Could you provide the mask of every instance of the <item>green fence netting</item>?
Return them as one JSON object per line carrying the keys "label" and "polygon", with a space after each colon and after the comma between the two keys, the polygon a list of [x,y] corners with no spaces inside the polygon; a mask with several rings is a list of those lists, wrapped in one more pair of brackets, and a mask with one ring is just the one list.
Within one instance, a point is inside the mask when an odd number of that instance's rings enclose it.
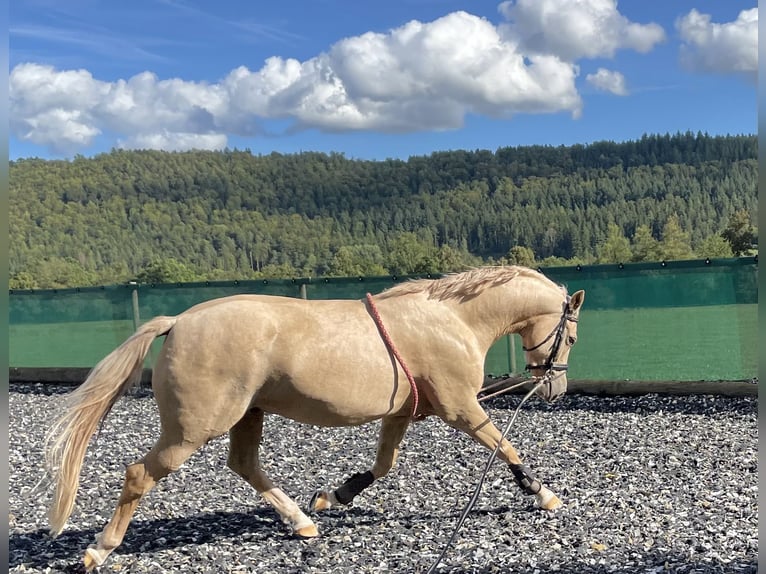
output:
{"label": "green fence netting", "polygon": [[[757,376],[757,257],[735,259],[556,268],[544,269],[544,273],[570,290],[586,289],[586,299],[579,325],[579,341],[570,358],[570,378],[580,380],[745,380]],[[401,277],[345,278],[240,281],[152,285],[129,285],[45,291],[13,291],[9,292],[10,362],[11,367],[92,367],[133,332],[137,324],[159,314],[178,314],[198,302],[241,293],[256,293],[315,299],[362,299],[367,292],[377,293],[406,278]],[[490,350],[486,363],[486,374],[499,375],[518,372],[526,364],[518,337],[501,338]],[[149,357],[155,357],[160,340]]]}

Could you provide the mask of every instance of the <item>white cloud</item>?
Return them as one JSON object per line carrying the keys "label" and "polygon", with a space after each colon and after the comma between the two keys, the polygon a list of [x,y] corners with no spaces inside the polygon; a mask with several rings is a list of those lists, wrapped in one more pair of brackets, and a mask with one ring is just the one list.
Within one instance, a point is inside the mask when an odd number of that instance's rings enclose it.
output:
{"label": "white cloud", "polygon": [[629,49],[644,53],[650,51],[656,44],[665,40],[665,33],[662,27],[655,23],[643,24],[632,22],[618,11],[616,0],[510,0],[500,4],[499,10],[510,22],[504,27],[506,34],[519,40],[523,49],[535,52],[553,54],[567,61],[574,61],[580,58],[611,57],[620,49]]}
{"label": "white cloud", "polygon": [[608,70],[604,68],[599,68],[596,73],[586,75],[586,81],[593,86],[598,89],[610,92],[615,95],[624,96],[629,94],[625,84],[625,79],[622,73],[616,71]]}
{"label": "white cloud", "polygon": [[681,47],[681,60],[683,65],[694,71],[720,73],[744,73],[754,80],[757,72],[758,62],[758,8],[741,11],[735,21],[724,23],[711,23],[711,15],[699,13],[695,8],[677,20],[676,26],[684,43]]}
{"label": "white cloud", "polygon": [[[173,79],[161,81],[148,72],[136,75],[128,81],[120,80],[112,83],[96,80],[85,70],[59,71],[50,66],[34,64],[20,64],[12,70],[9,83],[10,129],[20,139],[47,146],[58,153],[68,154],[91,145],[95,137],[104,132],[113,132],[126,135],[128,142],[144,142],[149,143],[162,141],[156,134],[163,134],[167,149],[183,149],[188,146],[189,134],[198,134],[199,143],[209,143],[204,148],[211,149],[212,142],[226,144],[226,136],[215,118],[228,108],[227,98],[219,87]],[[178,144],[172,144],[173,134],[177,134]]]}
{"label": "white cloud", "polygon": [[9,125],[12,132],[20,138],[41,145],[50,146],[59,151],[66,153],[88,146],[101,131],[88,111],[103,98],[107,85],[92,78],[91,74],[83,70],[51,73],[51,68],[30,64],[16,66],[10,74],[9,83],[10,110]]}
{"label": "white cloud", "polygon": [[227,144],[227,136],[223,134],[205,134],[174,132],[163,131],[149,134],[142,134],[123,140],[118,140],[118,147],[128,149],[150,149],[172,151],[207,150],[219,150],[225,148]]}
{"label": "white cloud", "polygon": [[[34,63],[19,64],[10,73],[10,102],[11,132],[18,138],[47,146],[59,153],[70,153],[89,146],[99,134],[117,134],[120,146],[176,149],[225,147],[228,135],[252,136],[263,132],[262,122],[272,119],[287,119],[295,130],[315,128],[326,131],[372,130],[398,132],[460,128],[469,112],[505,119],[517,114],[567,112],[578,118],[584,105],[574,83],[579,73],[575,58],[607,55],[622,47],[645,52],[664,37],[656,25],[633,24],[619,14],[612,0],[592,0],[558,6],[558,0],[519,0],[516,4],[502,3],[501,10],[514,22],[499,25],[459,10],[431,22],[412,21],[386,33],[368,33],[340,40],[323,53],[305,61],[270,57],[259,70],[237,67],[216,83],[194,82],[176,78],[160,79],[150,71],[112,82],[96,80],[87,70],[62,70]],[[529,35],[518,36],[521,24],[534,24],[542,6],[559,8],[586,28],[575,33],[563,20],[552,20],[551,29],[559,37],[556,45],[551,34],[535,43]],[[611,71],[613,81],[620,75]]]}

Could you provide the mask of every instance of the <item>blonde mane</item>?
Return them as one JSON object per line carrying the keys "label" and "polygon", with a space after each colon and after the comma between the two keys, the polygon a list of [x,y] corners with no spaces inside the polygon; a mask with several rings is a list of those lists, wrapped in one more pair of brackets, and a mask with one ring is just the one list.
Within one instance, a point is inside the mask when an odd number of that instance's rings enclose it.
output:
{"label": "blonde mane", "polygon": [[451,299],[467,300],[476,296],[488,288],[506,283],[519,276],[524,276],[539,279],[545,283],[566,292],[563,286],[556,284],[541,273],[529,268],[517,266],[490,266],[486,267],[475,268],[465,272],[448,274],[438,279],[417,279],[408,281],[390,288],[377,295],[382,299],[411,294],[424,293],[428,299],[446,300]]}

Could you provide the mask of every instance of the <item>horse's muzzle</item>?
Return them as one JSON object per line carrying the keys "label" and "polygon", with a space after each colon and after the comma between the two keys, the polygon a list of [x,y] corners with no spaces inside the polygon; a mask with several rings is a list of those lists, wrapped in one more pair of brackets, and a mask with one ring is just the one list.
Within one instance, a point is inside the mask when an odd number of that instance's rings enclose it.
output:
{"label": "horse's muzzle", "polygon": [[553,402],[566,393],[567,389],[567,377],[563,373],[558,376],[556,374],[544,381],[540,385],[537,389],[536,394],[547,402]]}

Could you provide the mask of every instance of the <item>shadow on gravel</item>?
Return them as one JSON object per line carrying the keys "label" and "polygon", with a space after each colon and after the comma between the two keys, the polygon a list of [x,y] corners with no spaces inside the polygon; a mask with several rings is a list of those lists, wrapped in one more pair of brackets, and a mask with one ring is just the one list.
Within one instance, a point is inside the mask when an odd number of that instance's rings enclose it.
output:
{"label": "shadow on gravel", "polygon": [[[116,552],[122,555],[149,553],[241,537],[251,542],[277,538],[288,539],[292,538],[270,508],[263,508],[248,513],[230,512],[219,512],[172,519],[138,520],[132,522],[125,540]],[[451,548],[437,569],[439,574],[517,574],[523,572],[534,572],[538,574],[601,574],[613,573],[636,574],[671,572],[678,574],[709,574],[720,573],[755,574],[758,570],[757,557],[729,562],[687,563],[686,557],[669,555],[657,552],[642,556],[638,564],[625,566],[617,564],[601,565],[579,560],[568,561],[565,555],[560,563],[514,564],[493,564],[478,568],[468,556],[460,556]],[[9,538],[9,568],[19,567],[72,574],[84,572],[81,562],[83,551],[94,539],[98,529],[66,530],[54,541],[44,529],[28,534],[12,533]],[[325,537],[341,534],[345,530],[362,525],[373,525],[392,519],[384,514],[370,510],[352,507],[341,511],[328,510],[322,513],[321,531]],[[416,513],[399,516],[398,520],[405,523],[405,528],[419,522],[441,520],[458,517],[458,512],[448,514]],[[434,560],[422,557],[418,564],[407,564],[404,571],[425,572]],[[500,514],[510,510],[506,505],[494,508],[478,510],[471,514]]]}
{"label": "shadow on gravel", "polygon": [[[425,511],[404,513],[391,512],[387,514],[368,509],[352,507],[326,510],[321,512],[321,517],[312,514],[320,529],[321,535],[325,537],[352,532],[355,527],[364,526],[377,526],[389,522],[396,521],[405,529],[410,529],[418,524],[427,523],[439,523],[446,520],[456,521],[462,513],[462,509],[455,510],[450,512],[429,512]],[[469,521],[471,516],[504,515],[513,509],[507,505],[501,505],[490,508],[480,508],[472,510],[469,515]],[[526,508],[516,508],[515,512],[522,512],[537,513],[538,511],[532,503]]]}
{"label": "shadow on gravel", "polygon": [[[220,512],[168,519],[132,520],[124,541],[114,553],[122,555],[152,553],[191,545],[195,546],[227,539],[243,538],[250,542],[293,538],[271,508],[261,508],[248,513],[232,512]],[[54,566],[70,573],[82,571],[81,560],[85,549],[91,544],[102,527],[97,528],[65,530],[57,539],[51,539],[46,528],[29,533],[11,533],[9,537],[9,568],[21,566],[42,570]],[[322,536],[326,538],[353,532],[354,528],[361,526],[374,526],[392,520],[391,516],[372,510],[352,506],[344,509],[323,511],[318,521]],[[396,517],[406,529],[418,523],[455,519],[461,514],[457,511],[449,513],[408,513]],[[501,514],[508,512],[509,507],[504,505],[495,508],[478,509],[471,513],[476,515]],[[528,511],[533,512],[534,508],[531,504]]]}
{"label": "shadow on gravel", "polygon": [[[171,519],[135,520],[131,523],[123,543],[115,552],[121,554],[148,553],[190,545],[196,545],[215,542],[220,539],[245,537],[249,540],[256,540],[290,536],[280,521],[276,520],[272,509],[264,508],[247,513],[229,512],[219,512]],[[94,542],[96,534],[101,531],[101,527],[95,529],[65,530],[57,539],[51,539],[46,528],[30,533],[11,533],[9,537],[9,568],[22,565],[38,569],[44,569],[54,563],[71,560],[71,572],[78,571],[82,556],[87,546]]]}

